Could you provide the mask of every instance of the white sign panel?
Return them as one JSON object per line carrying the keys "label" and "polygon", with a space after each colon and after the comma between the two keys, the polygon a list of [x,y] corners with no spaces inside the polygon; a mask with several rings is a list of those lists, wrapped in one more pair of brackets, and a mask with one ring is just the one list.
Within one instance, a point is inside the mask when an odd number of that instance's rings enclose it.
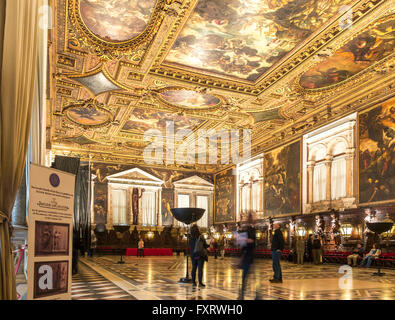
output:
{"label": "white sign panel", "polygon": [[30,175],[28,246],[28,299],[48,299],[59,300],[71,299],[72,253],[72,241],[74,206],[75,175],[47,167],[31,164]]}

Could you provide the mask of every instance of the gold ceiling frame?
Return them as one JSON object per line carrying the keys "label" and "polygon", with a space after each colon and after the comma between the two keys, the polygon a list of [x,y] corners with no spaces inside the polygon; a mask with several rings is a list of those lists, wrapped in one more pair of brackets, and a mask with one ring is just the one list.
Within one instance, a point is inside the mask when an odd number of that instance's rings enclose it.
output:
{"label": "gold ceiling frame", "polygon": [[[114,116],[109,109],[104,106],[104,104],[98,102],[94,99],[88,99],[90,100],[85,100],[81,101],[71,102],[67,105],[62,108],[62,115],[67,117],[66,118],[66,119],[72,122],[72,123],[85,129],[96,128],[101,128],[109,126],[113,121],[114,117]],[[72,108],[77,108],[80,107],[87,107],[94,108],[98,111],[104,112],[108,115],[108,119],[105,122],[98,124],[91,125],[83,124],[71,118],[67,112],[67,110],[71,109]]]}
{"label": "gold ceiling frame", "polygon": [[[275,84],[308,59],[337,37],[337,36],[345,31],[341,29],[338,23],[341,16],[337,16],[332,23],[312,39],[307,39],[306,42],[300,45],[288,55],[278,64],[274,66],[256,83],[247,84],[241,80],[229,80],[225,81],[216,76],[198,73],[184,70],[189,68],[187,67],[183,68],[170,66],[162,64],[166,54],[175,40],[166,40],[159,51],[160,52],[149,73],[160,77],[169,78],[185,82],[192,83],[213,88],[221,89],[256,96],[260,95],[261,93]],[[355,24],[387,0],[361,0],[354,5],[353,18]],[[168,33],[175,39],[174,35],[179,25]]]}
{"label": "gold ceiling frame", "polygon": [[[331,92],[334,89],[345,86],[350,82],[353,82],[353,84],[364,79],[371,71],[379,66],[384,64],[390,60],[395,57],[395,52],[386,57],[374,63],[370,66],[362,70],[348,78],[340,82],[327,86],[320,88],[310,89],[302,87],[300,84],[301,77],[309,70],[306,70],[300,73],[294,80],[292,87],[295,91],[300,93],[304,95],[309,95],[313,96]],[[391,14],[379,17],[374,21],[368,24],[340,42],[335,45],[332,50],[333,54],[345,45],[356,38],[363,33],[368,31],[380,24],[384,23],[391,20],[395,20],[395,14],[391,12]],[[328,58],[326,56],[324,59],[313,64],[312,67],[313,67],[324,61]]]}
{"label": "gold ceiling frame", "polygon": [[168,0],[157,0],[154,9],[148,22],[144,30],[138,35],[126,41],[107,41],[94,34],[86,25],[84,22],[80,12],[80,0],[67,0],[68,14],[73,25],[77,31],[81,33],[89,45],[93,47],[96,54],[106,59],[118,58],[125,54],[131,53],[135,49],[145,43],[148,43],[156,34],[164,18],[164,11],[165,7],[174,1]]}

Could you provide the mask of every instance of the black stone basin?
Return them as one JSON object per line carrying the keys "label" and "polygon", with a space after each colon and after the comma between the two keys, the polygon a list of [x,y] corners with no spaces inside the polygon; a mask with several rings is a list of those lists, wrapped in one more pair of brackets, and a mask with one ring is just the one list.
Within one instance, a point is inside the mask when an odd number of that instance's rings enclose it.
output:
{"label": "black stone basin", "polygon": [[188,225],[199,220],[203,215],[205,211],[205,209],[199,208],[174,208],[170,209],[173,214],[174,218],[181,222],[186,224]]}
{"label": "black stone basin", "polygon": [[113,226],[115,231],[118,232],[122,233],[121,234],[128,230],[129,230],[129,226],[125,225],[120,225],[116,226]]}
{"label": "black stone basin", "polygon": [[375,222],[371,223],[367,222],[366,224],[369,230],[376,233],[376,234],[380,234],[389,230],[392,228],[393,224],[392,222]]}

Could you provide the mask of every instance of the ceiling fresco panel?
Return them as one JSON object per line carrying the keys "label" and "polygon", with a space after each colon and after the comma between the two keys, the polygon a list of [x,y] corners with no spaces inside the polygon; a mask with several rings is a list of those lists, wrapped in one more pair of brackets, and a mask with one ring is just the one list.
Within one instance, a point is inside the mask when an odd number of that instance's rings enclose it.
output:
{"label": "ceiling fresco panel", "polygon": [[126,41],[134,38],[144,31],[147,25],[153,10],[155,6],[156,0],[80,0],[80,11],[82,19],[88,29],[101,39],[112,42],[117,42]]}
{"label": "ceiling fresco panel", "polygon": [[130,131],[141,134],[150,129],[157,129],[165,133],[166,127],[166,122],[169,121],[174,122],[174,127],[175,131],[183,129],[184,130],[193,130],[204,122],[204,120],[195,118],[187,117],[183,115],[152,110],[141,108],[135,108],[132,113],[128,121],[124,125],[122,129],[124,131]]}
{"label": "ceiling fresco panel", "polygon": [[175,64],[198,69],[222,75],[228,75],[245,80],[255,81],[269,69],[338,13],[340,6],[350,4],[353,0],[226,0],[200,0],[179,35],[165,59],[165,63]]}
{"label": "ceiling fresco panel", "polygon": [[332,55],[303,74],[300,79],[300,85],[307,89],[323,88],[329,86],[342,82],[357,74],[377,62],[394,53],[395,41],[395,14],[378,20],[372,24],[363,32],[343,46]]}

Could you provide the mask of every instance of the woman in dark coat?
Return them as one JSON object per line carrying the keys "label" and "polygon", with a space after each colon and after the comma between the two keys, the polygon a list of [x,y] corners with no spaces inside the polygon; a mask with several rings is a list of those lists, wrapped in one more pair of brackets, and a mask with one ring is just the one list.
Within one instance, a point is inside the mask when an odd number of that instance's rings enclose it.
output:
{"label": "woman in dark coat", "polygon": [[[203,275],[203,271],[204,261],[208,261],[207,250],[209,246],[206,242],[204,238],[200,233],[199,229],[197,225],[193,225],[191,228],[190,250],[191,254],[192,268],[192,285],[197,287],[196,280],[196,270],[198,270],[198,279],[200,287],[205,287],[202,281]],[[198,241],[201,241],[204,248],[206,252],[204,255],[194,252]]]}

